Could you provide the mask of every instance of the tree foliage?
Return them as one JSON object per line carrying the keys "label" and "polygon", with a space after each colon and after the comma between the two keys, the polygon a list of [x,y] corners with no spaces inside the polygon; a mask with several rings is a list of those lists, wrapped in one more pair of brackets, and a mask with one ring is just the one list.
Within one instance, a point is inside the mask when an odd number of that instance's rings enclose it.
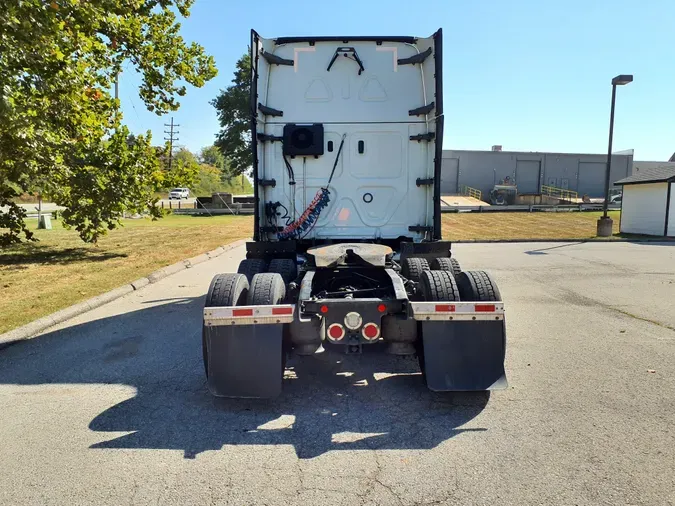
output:
{"label": "tree foliage", "polygon": [[177,14],[186,17],[194,0],[5,0],[0,11],[0,206],[9,206],[9,211],[0,213],[0,227],[9,230],[0,236],[4,244],[30,237],[20,209],[12,203],[11,198],[39,189],[68,210],[63,213],[64,223],[77,229],[84,240],[95,241],[107,229],[114,228],[123,213],[149,208],[152,214],[158,214],[152,202],[152,192],[180,175],[163,173],[149,134],[134,137],[122,126],[119,102],[111,96],[112,85],[123,64],[132,65],[142,78],[139,94],[148,109],[160,114],[179,108],[178,98],[186,93],[185,83],[200,87],[216,73],[213,59],[197,44],[188,44],[180,35]]}
{"label": "tree foliage", "polygon": [[226,165],[224,156],[217,146],[214,145],[202,148],[200,155],[201,162],[215,167],[221,170],[225,169]]}
{"label": "tree foliage", "polygon": [[167,172],[165,172],[168,176],[164,186],[167,189],[178,186],[182,186],[190,188],[194,187],[198,177],[199,169],[199,163],[196,156],[192,152],[182,147],[179,151],[174,154],[171,169],[167,168]]}
{"label": "tree foliage", "polygon": [[223,192],[235,194],[253,194],[253,187],[249,180],[244,176],[233,177],[228,180],[223,180],[221,171],[217,167],[203,163],[199,165],[199,170],[195,185],[191,188],[193,195],[200,197],[205,196],[207,197],[216,192]]}
{"label": "tree foliage", "polygon": [[221,129],[217,136],[215,144],[227,159],[231,176],[235,176],[243,173],[252,166],[252,146],[250,132],[251,110],[250,106],[251,62],[250,55],[246,53],[237,61],[232,84],[225,90],[221,90],[219,95],[211,103],[217,110]]}

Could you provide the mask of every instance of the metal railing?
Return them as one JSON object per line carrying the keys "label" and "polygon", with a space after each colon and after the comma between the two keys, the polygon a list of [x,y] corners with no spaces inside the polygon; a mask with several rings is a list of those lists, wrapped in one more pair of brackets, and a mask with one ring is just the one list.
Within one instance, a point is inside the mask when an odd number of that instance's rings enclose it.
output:
{"label": "metal railing", "polygon": [[[441,213],[466,213],[481,212],[479,213],[490,212],[500,213],[509,212],[573,212],[602,211],[602,203],[577,203],[575,204],[537,204],[494,206],[487,205],[463,206],[446,206],[441,209]],[[621,209],[620,204],[609,204],[609,210],[620,211]]]}
{"label": "metal railing", "polygon": [[578,194],[577,192],[552,186],[543,185],[541,188],[541,194],[564,200],[573,200],[578,199]]}
{"label": "metal railing", "polygon": [[482,200],[482,192],[479,190],[465,185],[461,187],[461,191],[462,195],[463,195],[475,198],[479,200]]}

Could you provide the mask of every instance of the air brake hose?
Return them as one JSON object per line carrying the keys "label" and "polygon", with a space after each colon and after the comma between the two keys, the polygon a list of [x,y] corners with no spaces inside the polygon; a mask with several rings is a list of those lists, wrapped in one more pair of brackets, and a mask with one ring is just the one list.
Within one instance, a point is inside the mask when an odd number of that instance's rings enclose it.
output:
{"label": "air brake hose", "polygon": [[346,132],[342,137],[341,141],[330,176],[326,185],[319,190],[312,201],[307,208],[297,220],[290,224],[278,233],[278,240],[300,238],[306,230],[308,233],[313,227],[318,219],[321,212],[327,206],[330,201],[330,194],[329,187],[335,172],[344,143],[346,136]]}

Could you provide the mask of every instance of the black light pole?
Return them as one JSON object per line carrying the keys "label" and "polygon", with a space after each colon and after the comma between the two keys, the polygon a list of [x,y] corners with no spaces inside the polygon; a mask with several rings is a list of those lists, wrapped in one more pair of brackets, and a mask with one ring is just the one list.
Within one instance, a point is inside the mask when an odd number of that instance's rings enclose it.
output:
{"label": "black light pole", "polygon": [[609,131],[609,135],[608,152],[606,165],[605,184],[604,192],[603,215],[598,221],[597,226],[597,236],[611,236],[613,222],[608,216],[609,189],[610,183],[612,148],[616,91],[617,85],[625,85],[633,81],[633,75],[619,75],[612,79],[612,90],[611,107]]}

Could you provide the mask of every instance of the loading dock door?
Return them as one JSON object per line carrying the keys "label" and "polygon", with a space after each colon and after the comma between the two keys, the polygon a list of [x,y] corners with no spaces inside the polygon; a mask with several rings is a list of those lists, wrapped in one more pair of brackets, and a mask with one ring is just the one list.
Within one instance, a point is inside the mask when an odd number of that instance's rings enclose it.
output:
{"label": "loading dock door", "polygon": [[580,162],[579,167],[578,186],[577,191],[580,197],[587,194],[590,197],[602,197],[604,194],[604,182],[606,167],[607,167],[606,163],[600,162]]}
{"label": "loading dock door", "polygon": [[458,172],[459,158],[442,158],[441,183],[441,193],[447,195],[458,194]]}
{"label": "loading dock door", "polygon": [[516,183],[519,194],[539,194],[540,192],[539,184],[540,180],[540,161],[536,160],[517,160],[516,171]]}

